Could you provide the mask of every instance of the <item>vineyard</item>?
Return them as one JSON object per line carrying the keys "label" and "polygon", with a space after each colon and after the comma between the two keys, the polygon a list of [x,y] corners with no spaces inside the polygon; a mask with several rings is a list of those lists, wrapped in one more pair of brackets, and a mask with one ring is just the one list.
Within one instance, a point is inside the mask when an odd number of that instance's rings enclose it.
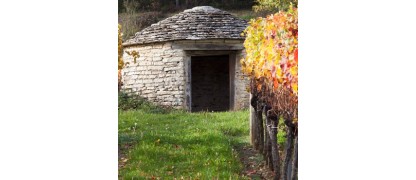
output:
{"label": "vineyard", "polygon": [[[262,155],[265,162],[265,166],[272,172],[275,180],[293,180],[297,179],[298,173],[298,12],[296,7],[291,4],[276,13],[269,15],[266,18],[260,17],[250,20],[248,26],[241,35],[245,37],[244,45],[246,56],[240,60],[242,71],[250,81],[247,90],[251,93],[250,104],[253,109],[250,122],[250,139],[254,149]],[[119,24],[119,56],[118,60],[119,68],[119,91],[122,84],[121,70],[127,64],[123,62],[122,54],[123,52],[122,40]],[[131,51],[125,53],[134,57],[134,64],[139,56],[137,51]],[[280,137],[285,135],[283,144],[280,138],[278,143],[278,133]]]}
{"label": "vineyard", "polygon": [[[298,43],[297,8],[290,7],[287,12],[280,11],[279,13],[270,15],[266,18],[258,18],[250,21],[250,25],[244,32],[246,39],[244,44],[247,54],[245,58],[241,60],[243,71],[250,79],[251,105],[254,109],[254,114],[252,119],[251,128],[252,142],[255,149],[262,153],[269,168],[274,171],[275,179],[297,179],[298,129],[298,118],[297,114],[298,96]],[[285,125],[286,141],[284,147],[279,147],[276,137],[279,129],[278,127],[279,121],[283,121]],[[279,152],[280,148],[284,152]]]}

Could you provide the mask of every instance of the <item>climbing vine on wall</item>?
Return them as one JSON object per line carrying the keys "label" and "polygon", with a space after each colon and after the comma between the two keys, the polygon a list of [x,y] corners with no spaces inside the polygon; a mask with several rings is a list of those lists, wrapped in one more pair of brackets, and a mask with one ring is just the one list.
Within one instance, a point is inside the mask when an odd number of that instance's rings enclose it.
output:
{"label": "climbing vine on wall", "polygon": [[122,25],[118,24],[118,70],[121,70],[123,68],[124,64],[122,56],[123,56],[123,52],[122,39],[121,26]]}
{"label": "climbing vine on wall", "polygon": [[120,90],[122,83],[121,69],[123,68],[124,64],[122,56],[123,56],[123,52],[122,39],[121,26],[122,25],[118,24],[118,89]]}
{"label": "climbing vine on wall", "polygon": [[[130,64],[127,62],[128,63],[124,63],[123,58],[123,50],[122,39],[121,26],[122,25],[118,24],[118,88],[120,91],[122,84],[122,79],[121,70],[125,67],[123,66]],[[126,51],[126,55],[127,54],[133,57],[133,62],[136,63],[136,59],[140,57],[138,52],[134,50],[130,51]]]}

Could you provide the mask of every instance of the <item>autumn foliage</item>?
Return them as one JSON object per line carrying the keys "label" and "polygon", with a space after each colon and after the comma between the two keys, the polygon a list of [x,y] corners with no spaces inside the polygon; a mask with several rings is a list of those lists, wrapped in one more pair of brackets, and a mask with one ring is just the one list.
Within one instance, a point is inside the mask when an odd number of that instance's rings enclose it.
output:
{"label": "autumn foliage", "polygon": [[122,39],[121,26],[122,25],[118,24],[118,89],[120,90],[122,83],[121,69],[123,68],[124,64],[122,56],[123,56],[123,52]]}
{"label": "autumn foliage", "polygon": [[[262,81],[262,83],[256,83],[255,87],[257,91],[264,89],[274,94],[275,101],[280,99],[282,94],[297,98],[289,98],[294,102],[289,102],[297,105],[298,85],[298,28],[297,9],[292,8],[287,12],[280,12],[270,15],[266,18],[260,18],[250,20],[250,26],[245,30],[244,34],[246,37],[244,44],[247,54],[245,58],[241,60],[243,72],[255,81]],[[279,109],[284,107],[275,106]]]}
{"label": "autumn foliage", "polygon": [[121,29],[121,25],[119,23],[118,26],[118,70],[121,70],[123,68],[124,64],[122,57],[123,55],[122,37]]}
{"label": "autumn foliage", "polygon": [[[275,171],[276,178],[285,179],[289,177],[295,178],[297,171],[297,129],[298,119],[297,115],[298,107],[298,14],[297,9],[290,6],[287,12],[282,11],[268,16],[265,18],[259,17],[250,21],[249,25],[243,34],[246,38],[244,44],[246,52],[246,57],[240,61],[242,66],[242,70],[251,80],[250,87],[250,91],[252,95],[251,104],[255,110],[256,114],[254,129],[254,147],[263,152],[273,165],[269,166]],[[278,148],[274,138],[277,132],[277,124],[280,118],[282,118],[286,127],[287,140],[285,146],[285,159],[281,163],[277,150],[283,148]],[[262,113],[266,114],[266,125],[263,127]],[[291,175],[287,173],[290,165],[293,171]],[[265,151],[273,151],[273,158]],[[280,165],[283,164],[282,171]]]}
{"label": "autumn foliage", "polygon": [[[122,35],[121,29],[122,29],[120,24],[118,24],[118,87],[119,91],[120,91],[122,84],[122,76],[121,72],[124,67],[130,63],[128,62],[124,63],[123,56],[123,51],[124,53],[122,42]],[[138,52],[134,50],[130,51],[125,51],[126,53],[127,54],[133,57],[133,62],[136,63],[136,59],[140,57],[139,52]]]}
{"label": "autumn foliage", "polygon": [[267,82],[273,83],[275,90],[280,86],[290,89],[293,94],[297,95],[297,87],[298,47],[298,39],[297,12],[295,8],[288,12],[281,12],[271,15],[266,18],[260,18],[250,20],[250,26],[245,31],[246,39],[244,43],[247,53],[246,58],[241,60],[243,72],[249,75],[250,77],[258,79],[262,77],[266,78]]}

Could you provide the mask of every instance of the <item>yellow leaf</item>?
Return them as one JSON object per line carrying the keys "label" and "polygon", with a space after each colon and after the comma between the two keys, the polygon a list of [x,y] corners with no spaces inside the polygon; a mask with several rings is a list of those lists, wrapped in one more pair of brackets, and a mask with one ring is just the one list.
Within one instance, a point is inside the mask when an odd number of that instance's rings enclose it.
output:
{"label": "yellow leaf", "polygon": [[290,68],[290,72],[293,76],[297,76],[297,66],[294,66]]}
{"label": "yellow leaf", "polygon": [[158,139],[154,142],[157,144],[161,143],[160,142],[160,139]]}
{"label": "yellow leaf", "polygon": [[255,71],[255,76],[256,78],[260,78],[261,76],[260,72],[259,71]]}
{"label": "yellow leaf", "polygon": [[298,87],[297,83],[292,83],[292,87],[294,92],[297,94],[298,90]]}
{"label": "yellow leaf", "polygon": [[277,68],[276,75],[277,78],[280,79],[282,78],[283,74],[281,68]]}

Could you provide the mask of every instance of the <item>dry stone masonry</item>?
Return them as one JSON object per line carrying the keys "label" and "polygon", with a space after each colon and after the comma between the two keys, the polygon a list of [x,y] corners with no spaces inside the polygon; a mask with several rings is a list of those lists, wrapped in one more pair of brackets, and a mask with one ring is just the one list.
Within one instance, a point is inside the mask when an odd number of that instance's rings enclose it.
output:
{"label": "dry stone masonry", "polygon": [[124,56],[124,61],[129,64],[122,70],[123,78],[123,90],[129,93],[136,93],[146,98],[151,101],[161,105],[178,107],[182,107],[184,102],[185,70],[184,61],[184,54],[182,50],[175,50],[171,49],[171,43],[165,43],[163,44],[159,43],[157,44],[150,44],[138,46],[125,47],[125,51],[134,51],[139,52],[140,56],[134,64],[133,57],[126,54]]}
{"label": "dry stone masonry", "polygon": [[207,6],[199,6],[185,11],[161,21],[146,28],[141,31],[136,33],[134,37],[126,42],[126,44],[141,44],[155,42],[162,42],[172,40],[182,40],[186,39],[190,40],[207,39],[242,39],[241,34],[247,26],[247,22],[234,16],[227,12]]}
{"label": "dry stone masonry", "polygon": [[[211,107],[205,109],[210,110],[218,109],[218,105],[211,105],[217,103],[230,107],[226,109],[239,109],[248,107],[248,103],[249,95],[246,89],[248,82],[242,75],[239,61],[245,54],[243,45],[244,39],[240,35],[247,25],[246,21],[237,18],[227,12],[223,11],[207,6],[202,6],[190,9],[154,24],[137,33],[123,44],[125,53],[123,54],[123,58],[127,66],[122,70],[123,82],[122,90],[128,93],[137,94],[157,104],[177,108],[192,110],[192,94],[196,97],[200,97],[204,93],[201,89],[209,89],[209,83],[221,82],[221,86],[228,86],[223,88],[217,88],[218,92],[211,95],[212,99],[224,99],[220,101],[210,101]],[[199,83],[201,87],[196,87],[192,85],[192,61],[194,63],[194,71],[205,72],[209,74],[195,74],[195,78],[205,79],[207,82]],[[205,63],[213,63],[214,61],[204,63],[198,59],[210,59],[205,57],[217,57],[221,57],[223,61],[228,61],[222,65],[210,65]],[[218,68],[224,68],[220,72],[228,72],[227,80],[218,81],[219,76],[208,72],[215,72],[208,69],[213,67]],[[135,51],[139,53],[140,57],[136,59],[136,63],[134,63],[133,57],[128,55],[126,51]],[[230,99],[227,101],[224,100],[225,97]],[[200,76],[211,76],[209,77],[198,77]],[[199,63],[200,67],[195,67]]]}

